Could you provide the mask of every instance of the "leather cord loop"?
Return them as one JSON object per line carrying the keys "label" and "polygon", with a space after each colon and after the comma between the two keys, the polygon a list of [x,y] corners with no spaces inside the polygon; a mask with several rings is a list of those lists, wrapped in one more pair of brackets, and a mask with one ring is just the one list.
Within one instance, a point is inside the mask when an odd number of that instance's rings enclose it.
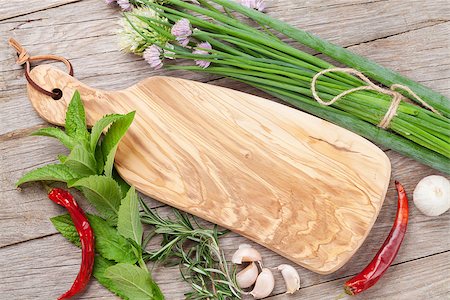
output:
{"label": "leather cord loop", "polygon": [[42,93],[55,99],[60,99],[62,95],[62,90],[56,89],[49,91],[45,89],[40,86],[32,79],[30,75],[31,67],[31,62],[36,61],[51,60],[63,62],[66,66],[70,75],[73,76],[73,68],[69,60],[63,57],[54,55],[48,55],[30,56],[26,50],[19,42],[12,38],[10,38],[8,42],[16,51],[18,57],[16,63],[20,65],[25,65],[25,76],[30,85],[35,89]]}

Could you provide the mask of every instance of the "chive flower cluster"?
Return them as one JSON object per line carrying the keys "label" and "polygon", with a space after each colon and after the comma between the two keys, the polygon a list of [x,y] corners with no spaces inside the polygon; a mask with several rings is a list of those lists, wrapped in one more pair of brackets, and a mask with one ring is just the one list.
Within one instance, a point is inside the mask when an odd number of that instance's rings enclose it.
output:
{"label": "chive flower cluster", "polygon": [[[123,11],[128,12],[120,22],[121,28],[119,32],[121,38],[119,42],[122,51],[143,55],[144,60],[155,70],[163,67],[165,58],[173,59],[173,52],[169,50],[173,48],[175,44],[186,49],[190,49],[193,55],[202,56],[208,56],[212,47],[208,41],[199,41],[194,45],[189,45],[191,41],[191,37],[194,31],[189,20],[185,18],[181,18],[172,25],[166,18],[160,16],[160,10],[145,6],[145,1],[141,2],[137,1],[135,2],[142,4],[138,7],[134,7],[128,0],[104,0],[108,4],[117,3]],[[238,3],[246,7],[261,11],[265,10],[265,4],[264,0],[238,0]],[[195,59],[195,64],[204,69],[210,66],[211,62],[207,60]],[[155,23],[155,27],[149,26],[149,22]],[[157,3],[154,1],[147,1],[150,3]],[[196,0],[190,1],[199,4]],[[167,32],[170,27],[170,34]],[[161,33],[165,31],[165,34]]]}

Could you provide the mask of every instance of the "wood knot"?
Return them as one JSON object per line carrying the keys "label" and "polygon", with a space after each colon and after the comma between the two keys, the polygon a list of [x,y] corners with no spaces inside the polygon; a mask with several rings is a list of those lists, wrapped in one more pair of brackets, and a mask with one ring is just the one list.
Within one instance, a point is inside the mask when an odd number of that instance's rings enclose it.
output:
{"label": "wood knot", "polygon": [[242,150],[241,153],[244,157],[246,159],[250,159],[251,157],[251,152],[247,150]]}

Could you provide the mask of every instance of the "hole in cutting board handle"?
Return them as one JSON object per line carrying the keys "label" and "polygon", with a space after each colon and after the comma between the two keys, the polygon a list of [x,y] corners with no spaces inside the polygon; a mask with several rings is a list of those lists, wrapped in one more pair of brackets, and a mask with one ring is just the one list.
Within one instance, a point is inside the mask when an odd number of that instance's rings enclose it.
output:
{"label": "hole in cutting board handle", "polygon": [[54,88],[53,90],[52,88],[52,92],[56,94],[55,95],[51,97],[55,100],[58,100],[62,98],[63,94],[62,90],[58,88]]}

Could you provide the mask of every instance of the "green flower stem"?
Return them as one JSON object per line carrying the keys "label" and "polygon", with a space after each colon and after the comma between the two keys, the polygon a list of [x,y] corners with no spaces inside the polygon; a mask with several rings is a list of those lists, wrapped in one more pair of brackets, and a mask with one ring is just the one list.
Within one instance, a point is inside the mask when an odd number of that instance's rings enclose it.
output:
{"label": "green flower stem", "polygon": [[447,139],[449,136],[449,129],[443,127],[432,123],[418,117],[414,117],[408,114],[405,114],[399,111],[398,112],[398,116],[402,119],[412,124],[416,124],[421,126],[424,129],[429,129],[434,131],[443,135],[447,135]]}
{"label": "green flower stem", "polygon": [[417,137],[421,141],[421,145],[433,150],[445,156],[450,158],[450,147],[448,147],[448,144],[425,131],[401,119],[397,119],[397,121],[402,127],[407,129],[411,132],[413,136]]}
{"label": "green flower stem", "polygon": [[450,119],[444,117],[440,118],[436,118],[435,116],[441,117],[440,116],[430,112],[431,114],[427,113],[430,111],[426,110],[419,110],[417,116],[419,117],[425,121],[429,122],[438,126],[440,126],[444,129],[447,130],[448,135],[449,135],[450,129]]}
{"label": "green flower stem", "polygon": [[312,55],[306,53],[290,46],[262,33],[256,29],[237,20],[226,16],[222,13],[214,12],[199,6],[178,0],[168,0],[169,3],[204,15],[223,23],[222,28],[224,30],[228,29],[227,33],[231,34],[244,40],[256,42],[263,45],[267,45],[274,49],[277,49],[321,68],[330,68],[332,65]]}
{"label": "green flower stem", "polygon": [[[313,64],[305,62],[276,49],[281,48],[286,48],[285,44],[277,40],[275,46],[271,48],[266,46],[266,39],[259,39],[258,47],[251,43],[246,43],[244,38],[248,38],[252,39],[252,36],[244,32],[240,34],[233,28],[225,28],[222,26],[214,24],[193,16],[167,7],[154,4],[148,5],[155,7],[187,19],[194,25],[201,26],[207,29],[213,30],[225,33],[227,35],[219,35],[223,38],[230,42],[238,42],[237,46],[244,47],[248,47],[255,51],[262,51],[266,54],[293,64],[313,70],[317,72],[322,69]],[[360,86],[363,82],[345,73],[331,73],[326,76],[338,79],[353,85],[354,86]],[[160,13],[168,19],[176,20],[179,19],[169,15],[170,14]],[[306,53],[291,47],[295,51],[306,55]],[[201,39],[206,39],[205,37],[201,38],[198,33],[194,33],[193,36],[197,36]],[[323,62],[328,67],[332,67],[330,63]],[[239,37],[237,38],[233,38],[229,36],[232,35]],[[315,58],[318,61],[322,61],[314,56],[310,56]],[[211,35],[217,35],[213,33],[208,33]],[[252,27],[246,26],[250,28],[254,31]],[[254,43],[258,41],[253,40]],[[204,35],[207,32],[203,32]],[[268,37],[264,36],[262,37],[266,38]]]}
{"label": "green flower stem", "polygon": [[[267,45],[273,49],[278,49],[297,58],[305,61],[324,69],[333,67],[333,65],[319,58],[288,45],[277,38],[275,39],[271,36],[263,33],[258,30],[235,19],[227,17],[221,13],[217,13],[201,7],[178,0],[168,0],[169,3],[184,8],[211,18],[216,21],[222,22],[221,30],[228,29],[226,33],[243,39],[244,40],[255,42],[263,45]],[[362,82],[355,77],[345,73],[340,73],[340,75],[348,80],[361,84]],[[258,23],[259,20],[253,19]],[[327,75],[331,76],[332,74]]]}
{"label": "green flower stem", "polygon": [[[276,19],[252,9],[249,9],[235,2],[226,0],[210,0],[216,3],[223,6],[240,13],[289,37],[346,65],[356,69],[373,79],[387,86],[395,84],[402,84],[411,88],[418,96],[422,98],[435,108],[442,112],[445,116],[450,117],[450,100],[437,92],[395,72],[350,51],[346,49],[319,38],[311,34],[286,23]],[[404,93],[405,97],[409,97],[408,93]]]}
{"label": "green flower stem", "polygon": [[[258,43],[254,42],[246,41],[241,38],[237,37],[233,37],[234,32],[232,30],[225,35],[223,34],[216,34],[208,32],[203,31],[202,34],[206,34],[212,36],[223,39],[225,41],[233,44],[239,47],[247,47],[255,51],[268,56],[309,70],[314,71],[314,75],[323,69],[308,62],[300,60],[298,58],[280,51],[276,48],[269,47],[264,43]],[[363,85],[365,83],[358,79],[349,75],[345,73],[339,72],[334,72],[321,77],[327,77],[336,79],[348,84],[354,87]]]}

